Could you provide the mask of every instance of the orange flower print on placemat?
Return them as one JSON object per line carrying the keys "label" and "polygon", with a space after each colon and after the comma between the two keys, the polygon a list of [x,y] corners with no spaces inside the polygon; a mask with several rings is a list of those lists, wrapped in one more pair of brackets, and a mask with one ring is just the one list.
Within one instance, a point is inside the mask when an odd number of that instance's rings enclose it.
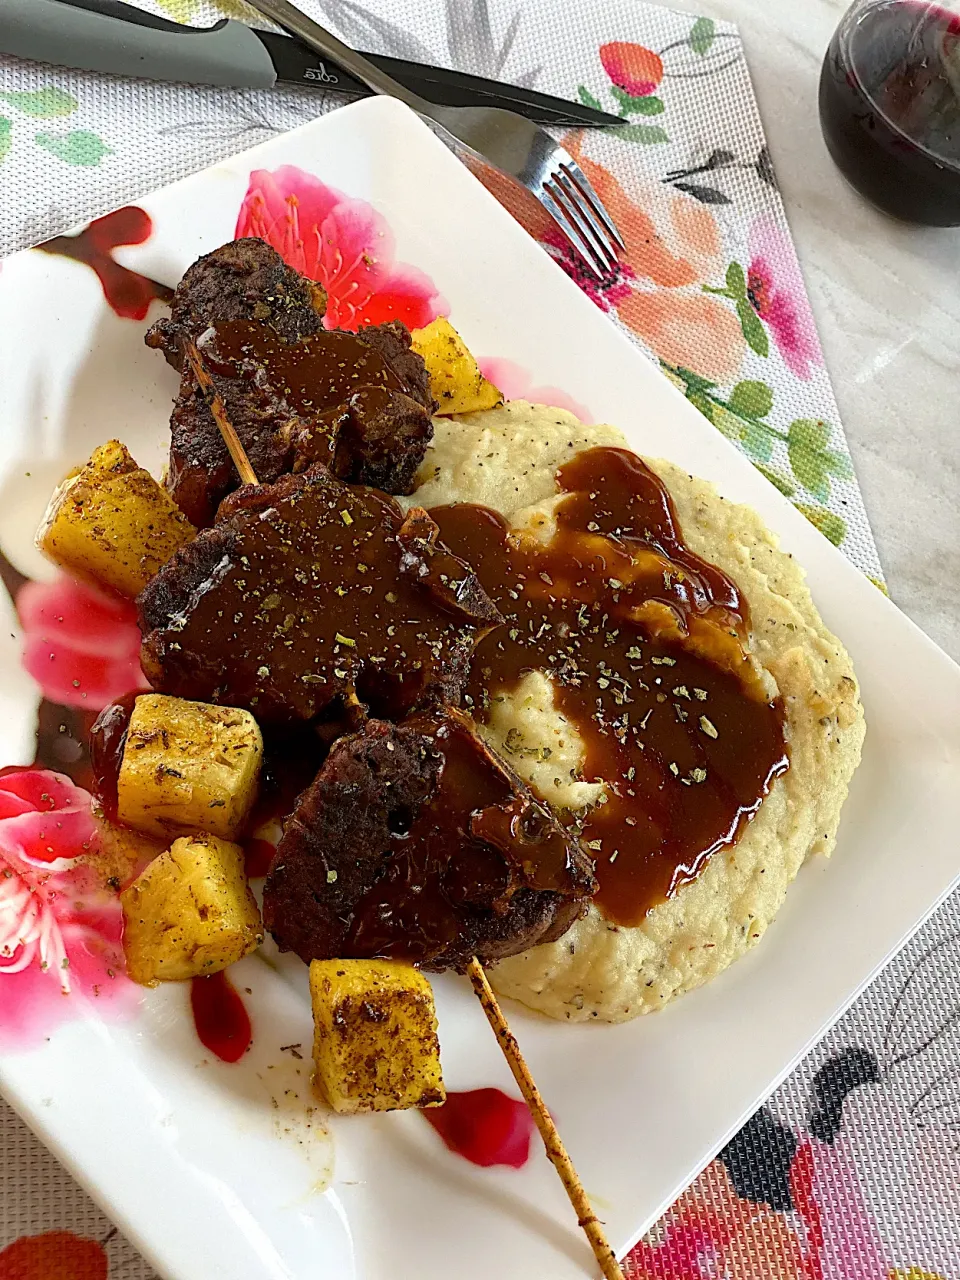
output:
{"label": "orange flower print on placemat", "polygon": [[[602,43],[598,50],[600,62],[610,84],[598,91],[599,97],[584,84],[578,86],[578,97],[586,106],[617,113],[624,123],[610,127],[609,134],[629,143],[652,146],[669,142],[670,137],[662,122],[647,123],[647,119],[665,116],[667,104],[656,94],[663,81],[676,78],[686,81],[711,76],[725,70],[740,58],[739,39],[734,31],[718,31],[712,18],[701,16],[693,19],[687,33],[656,50],[634,41],[615,40]],[[713,192],[711,197],[719,203],[729,202],[721,193]],[[682,124],[682,117],[673,116],[673,125]],[[602,100],[608,94],[613,100],[612,104]]]}
{"label": "orange flower print on placemat", "polygon": [[579,262],[546,212],[532,198],[516,192],[502,175],[477,175],[600,308],[613,314],[663,362],[692,370],[717,384],[732,381],[740,370],[747,348],[737,315],[724,302],[703,292],[703,286],[722,276],[725,264],[719,227],[711,210],[691,198],[652,182],[642,182],[632,197],[610,172],[584,154],[581,133],[566,136],[564,144],[578,161],[623,235],[627,250],[616,270],[599,279]]}
{"label": "orange flower print on placemat", "polygon": [[[693,199],[652,182],[639,184],[638,199],[631,198],[613,174],[584,154],[580,133],[567,138],[565,144],[580,164],[621,231],[628,250],[614,279],[606,279],[594,287],[584,271],[565,252],[559,261],[602,309],[615,311],[621,321],[663,361],[691,369],[719,384],[733,380],[742,365],[746,347],[738,319],[726,306],[701,291],[724,267],[720,232],[713,212]],[[556,234],[547,237],[548,245],[563,252],[563,240]]]}
{"label": "orange flower print on placemat", "polygon": [[663,61],[659,54],[635,42],[616,41],[605,43],[599,50],[601,62],[612,84],[632,98],[646,98],[653,94],[659,86],[663,77]]}
{"label": "orange flower print on placemat", "polygon": [[103,1246],[97,1241],[81,1238],[66,1230],[22,1237],[0,1251],[0,1280],[107,1280],[109,1265]]}
{"label": "orange flower print on placemat", "polygon": [[[628,250],[617,279],[603,282],[593,291],[576,265],[570,272],[603,309],[614,310],[624,324],[663,361],[688,368],[720,384],[734,379],[747,350],[738,318],[723,304],[701,290],[724,269],[723,248],[719,229],[713,211],[687,196],[652,182],[638,184],[638,199],[632,199],[620,183],[607,169],[584,154],[582,133],[566,138],[566,146],[578,161],[620,229]],[[560,263],[570,270],[567,260]]]}

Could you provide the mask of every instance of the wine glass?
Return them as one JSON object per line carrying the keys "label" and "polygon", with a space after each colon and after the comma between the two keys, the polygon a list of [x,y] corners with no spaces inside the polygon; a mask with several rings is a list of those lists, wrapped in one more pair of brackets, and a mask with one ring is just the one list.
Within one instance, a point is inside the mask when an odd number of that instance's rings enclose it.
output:
{"label": "wine glass", "polygon": [[880,209],[902,220],[936,226],[960,226],[960,0],[856,0],[843,18],[828,49],[821,74],[819,97],[821,126],[831,156],[850,183]]}

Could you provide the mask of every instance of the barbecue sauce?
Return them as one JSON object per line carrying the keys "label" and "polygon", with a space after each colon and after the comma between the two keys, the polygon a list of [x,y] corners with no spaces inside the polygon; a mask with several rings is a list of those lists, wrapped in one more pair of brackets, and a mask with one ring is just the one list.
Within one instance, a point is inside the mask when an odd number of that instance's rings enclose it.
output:
{"label": "barbecue sauce", "polygon": [[408,389],[376,348],[349,331],[323,330],[289,344],[269,326],[253,321],[220,321],[197,341],[206,366],[222,376],[250,379],[269,387],[274,395],[281,396],[293,413],[311,425],[310,461],[332,463],[341,414],[335,412],[361,388],[370,396],[387,391],[404,392]]}
{"label": "barbecue sauce", "polygon": [[[432,510],[446,545],[472,565],[484,588],[505,617],[505,624],[479,642],[464,703],[481,722],[488,717],[493,700],[515,687],[527,672],[540,668],[552,678],[557,709],[576,727],[585,746],[584,779],[606,782],[606,801],[581,814],[573,825],[596,861],[597,905],[609,920],[627,926],[639,924],[649,909],[698,876],[713,853],[733,843],[787,763],[782,705],[767,698],[761,679],[743,653],[749,626],[748,606],[731,580],[684,545],[670,496],[659,478],[634,454],[614,448],[592,448],[560,468],[556,526],[548,542],[512,533],[503,517],[483,507],[463,504]],[[548,760],[549,746],[511,745],[508,737],[506,752],[535,750]]]}

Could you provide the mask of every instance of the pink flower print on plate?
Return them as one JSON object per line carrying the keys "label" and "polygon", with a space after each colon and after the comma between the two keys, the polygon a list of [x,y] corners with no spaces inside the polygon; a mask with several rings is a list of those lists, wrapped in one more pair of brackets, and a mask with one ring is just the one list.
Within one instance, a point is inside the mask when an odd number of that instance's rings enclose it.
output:
{"label": "pink flower print on plate", "polygon": [[567,410],[575,415],[581,422],[588,424],[594,421],[589,409],[575,400],[560,388],[550,385],[534,385],[531,373],[522,366],[506,358],[491,357],[477,360],[481,373],[502,392],[506,400],[523,399],[534,403]]}
{"label": "pink flower print on plate", "polygon": [[149,687],[140,667],[139,655],[141,639],[133,603],[62,574],[52,583],[28,581],[17,592],[16,605],[24,635],[23,665],[48,700],[95,714],[117,697]]}
{"label": "pink flower print on plate", "polygon": [[394,262],[394,239],[386,220],[368,203],[348,197],[296,166],[286,165],[274,171],[252,171],[234,234],[262,238],[274,247],[289,265],[322,285],[328,294],[325,327],[355,330],[366,325],[401,319],[410,329],[421,328],[449,309],[429,277],[415,267]]}
{"label": "pink flower print on plate", "polygon": [[98,836],[89,794],[63,776],[44,769],[9,770],[0,777],[0,1049],[33,1044],[61,1021],[95,1005],[98,1011],[137,996],[137,990],[125,977],[121,943],[122,915],[118,897],[88,857],[97,850]]}

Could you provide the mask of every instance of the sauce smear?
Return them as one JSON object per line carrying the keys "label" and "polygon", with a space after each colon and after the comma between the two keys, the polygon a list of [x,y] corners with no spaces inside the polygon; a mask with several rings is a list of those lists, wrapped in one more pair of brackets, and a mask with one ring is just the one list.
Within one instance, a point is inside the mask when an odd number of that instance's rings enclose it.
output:
{"label": "sauce smear", "polygon": [[258,837],[252,837],[243,841],[243,845],[245,864],[245,872],[248,879],[265,877],[276,851],[274,843],[266,839]]}
{"label": "sauce smear", "polygon": [[252,1041],[252,1025],[244,1003],[224,971],[205,977],[196,977],[191,980],[191,1006],[197,1035],[204,1046],[224,1062],[235,1063],[243,1056]]}
{"label": "sauce smear", "polygon": [[[556,707],[576,728],[585,746],[584,778],[607,782],[605,802],[580,815],[575,826],[596,861],[597,905],[607,918],[625,926],[640,924],[649,908],[697,877],[713,852],[732,844],[788,761],[780,702],[771,702],[743,649],[749,629],[749,609],[732,581],[685,546],[667,489],[636,455],[621,449],[594,447],[563,466],[556,477],[564,498],[555,509],[556,527],[548,541],[512,533],[503,517],[485,508],[465,503],[432,511],[447,547],[468,561],[507,621],[477,645],[465,704],[480,721],[488,719],[495,700],[515,688],[529,670],[543,669],[553,681]],[[512,743],[508,735],[505,751],[549,760],[550,745]]]}
{"label": "sauce smear", "polygon": [[139,692],[133,692],[125,695],[103,708],[91,729],[89,744],[90,759],[96,793],[101,803],[105,815],[110,822],[117,823],[118,797],[118,783],[130,722]]}
{"label": "sauce smear", "polygon": [[497,1088],[490,1087],[469,1091],[448,1093],[446,1102],[438,1107],[424,1109],[421,1113],[451,1151],[478,1166],[487,1167],[498,1165],[520,1168],[529,1160],[531,1138],[536,1127],[527,1107],[521,1100],[510,1097]]}
{"label": "sauce smear", "polygon": [[173,289],[132,270],[113,260],[112,251],[117,247],[144,243],[152,234],[153,226],[149,215],[141,208],[128,205],[92,222],[77,235],[60,236],[36,246],[40,251],[69,258],[91,267],[100,281],[106,301],[118,316],[135,320],[144,320],[154,298],[168,303],[173,296]]}

